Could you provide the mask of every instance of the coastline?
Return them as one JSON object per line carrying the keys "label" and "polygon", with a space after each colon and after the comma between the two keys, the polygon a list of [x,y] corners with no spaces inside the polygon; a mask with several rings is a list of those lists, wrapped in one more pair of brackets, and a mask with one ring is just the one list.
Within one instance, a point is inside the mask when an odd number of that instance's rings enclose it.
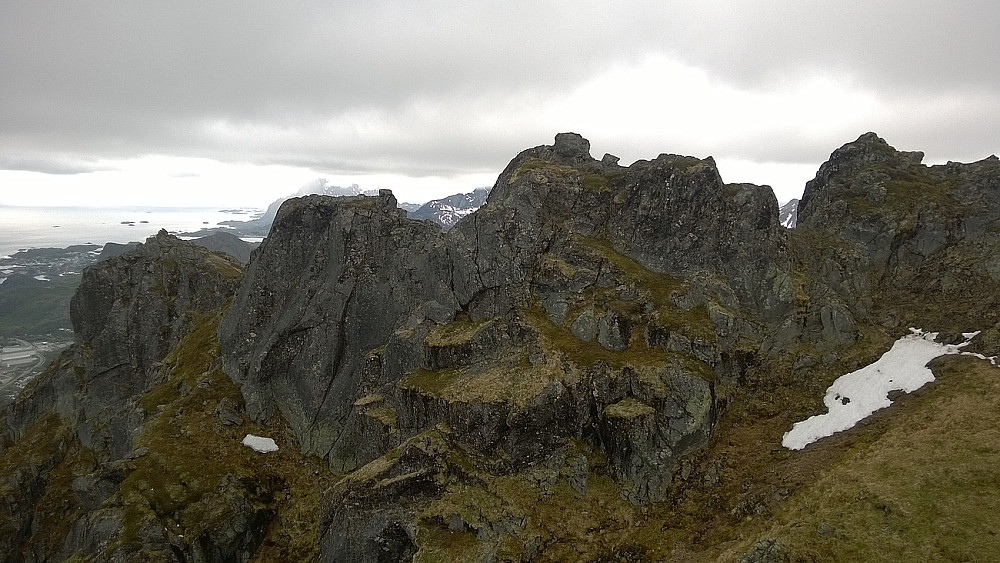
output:
{"label": "coastline", "polygon": [[105,245],[108,241],[123,244],[142,241],[163,229],[176,235],[197,237],[204,235],[199,231],[225,231],[240,236],[237,224],[250,221],[262,211],[256,208],[176,207],[128,207],[106,208],[71,207],[25,207],[0,205],[0,256],[12,256],[21,249],[62,248],[83,244]]}

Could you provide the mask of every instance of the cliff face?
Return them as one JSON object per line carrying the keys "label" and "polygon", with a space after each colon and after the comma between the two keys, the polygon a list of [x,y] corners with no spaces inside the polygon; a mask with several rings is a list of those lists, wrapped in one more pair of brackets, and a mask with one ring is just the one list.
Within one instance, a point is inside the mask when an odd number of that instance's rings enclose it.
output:
{"label": "cliff face", "polygon": [[[438,238],[440,228],[427,223],[406,220],[388,191],[377,197],[329,198],[315,195],[291,200],[279,210],[270,235],[256,254],[229,314],[219,328],[226,369],[241,386],[251,418],[268,418],[278,409],[289,420],[307,451],[325,458],[344,439],[354,400],[382,383],[381,375],[364,371],[367,353],[390,342],[403,347],[427,334],[427,317],[447,323],[458,307],[449,288],[446,254]],[[403,314],[420,316],[407,339],[394,334]],[[406,370],[416,362],[403,351],[393,357]]]}
{"label": "cliff face", "polygon": [[[218,308],[234,291],[243,270],[237,262],[183,242],[162,231],[129,252],[87,268],[70,305],[77,342],[66,351],[4,411],[4,463],[16,478],[5,483],[6,518],[1,522],[4,553],[19,553],[18,544],[35,527],[69,525],[87,509],[95,509],[116,490],[124,477],[121,466],[124,459],[134,454],[134,440],[141,432],[147,416],[139,399],[164,379],[163,361],[188,331],[192,316]],[[61,544],[44,545],[36,533],[29,544],[38,557]],[[58,472],[71,472],[71,490],[59,490]],[[59,496],[67,497],[62,509],[44,505]]]}
{"label": "cliff face", "polygon": [[[307,560],[342,561],[668,558],[665,532],[695,548],[748,515],[765,515],[804,470],[799,460],[778,484],[767,479],[781,469],[780,435],[793,421],[820,408],[812,392],[873,354],[909,326],[954,332],[983,330],[969,348],[991,355],[1000,352],[1000,325],[994,317],[1000,288],[999,236],[1000,160],[926,167],[917,153],[898,152],[872,133],[836,150],[806,187],[793,231],[780,227],[776,199],[764,186],[723,183],[712,160],[666,154],[622,168],[612,154],[594,160],[587,139],[565,132],[552,144],[522,151],[501,174],[485,205],[450,228],[407,219],[387,190],[376,197],[307,196],[286,201],[248,267],[161,233],[133,250],[87,269],[70,309],[78,342],[1,414],[6,423],[0,456],[4,509],[0,511],[0,546],[16,560],[64,559],[75,554],[106,560]],[[239,445],[246,433],[273,436],[280,451],[261,455]],[[757,544],[781,552],[770,539]]]}
{"label": "cliff face", "polygon": [[202,313],[218,308],[232,293],[241,275],[241,267],[231,259],[193,248],[162,231],[144,244],[114,260],[105,261],[86,269],[79,289],[71,301],[70,311],[77,340],[76,353],[81,360],[83,394],[92,400],[80,405],[76,417],[82,424],[79,434],[83,446],[98,452],[106,452],[111,459],[119,459],[131,450],[133,437],[141,419],[133,408],[123,408],[122,399],[131,402],[159,382],[158,364],[174,348],[188,328],[190,312]]}
{"label": "cliff face", "polygon": [[[591,159],[588,141],[574,134],[560,134],[555,144],[523,151],[500,176],[487,204],[446,233],[433,225],[403,220],[388,192],[376,198],[303,198],[285,203],[269,237],[256,254],[219,334],[226,369],[241,385],[250,416],[261,421],[280,411],[308,452],[327,458],[335,471],[351,471],[379,457],[392,474],[398,449],[427,432],[436,432],[443,445],[423,463],[444,464],[455,452],[491,459],[488,474],[548,464],[550,472],[564,470],[567,446],[575,440],[608,459],[609,471],[626,486],[626,497],[637,503],[664,499],[678,458],[706,440],[726,400],[718,398],[739,381],[746,359],[775,344],[774,333],[795,335],[790,267],[773,195],[764,187],[723,184],[712,161],[669,155],[623,168],[611,157]],[[371,542],[402,525],[412,540],[416,527],[440,525],[434,518],[419,523],[412,510],[392,519],[362,502],[331,509],[330,518],[341,523],[326,530],[323,542],[331,559],[363,557],[364,543],[351,541],[338,530],[371,530]],[[471,476],[447,467],[448,478],[481,488]],[[585,456],[573,460],[584,483],[589,472]],[[482,531],[497,542],[509,532]],[[439,488],[428,494],[438,499],[449,491]],[[359,477],[359,488],[372,485]]]}
{"label": "cliff face", "polygon": [[85,270],[80,287],[71,301],[70,313],[77,342],[55,362],[59,367],[52,376],[38,379],[7,411],[6,431],[16,436],[22,434],[53,407],[60,416],[77,424],[77,437],[83,445],[107,460],[120,459],[128,452],[141,420],[133,401],[159,382],[158,364],[178,342],[187,329],[187,311],[202,312],[219,307],[233,292],[241,275],[241,267],[228,259],[188,245],[162,231],[144,244],[114,259],[103,261]]}
{"label": "cliff face", "polygon": [[1000,243],[995,233],[1000,216],[997,205],[1000,194],[1000,160],[995,156],[970,164],[951,163],[929,167],[921,164],[922,152],[899,152],[873,133],[868,133],[836,150],[807,185],[798,212],[799,223],[792,240],[802,257],[800,270],[812,285],[811,292],[829,312],[815,309],[806,325],[823,331],[824,341],[850,343],[858,322],[890,327],[929,326],[957,333],[976,326],[989,334],[975,345],[994,355],[997,335],[992,312],[996,305],[1000,267],[996,258]]}

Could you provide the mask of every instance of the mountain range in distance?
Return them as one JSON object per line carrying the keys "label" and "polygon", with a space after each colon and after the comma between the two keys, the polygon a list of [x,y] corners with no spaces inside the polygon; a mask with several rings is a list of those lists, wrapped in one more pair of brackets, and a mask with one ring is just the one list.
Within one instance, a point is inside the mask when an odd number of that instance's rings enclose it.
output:
{"label": "mountain range in distance", "polygon": [[800,199],[793,199],[779,207],[779,223],[786,228],[794,228],[797,223],[797,213]]}
{"label": "mountain range in distance", "polygon": [[[307,184],[292,195],[274,200],[260,216],[247,221],[232,220],[219,223],[224,226],[220,228],[203,229],[195,233],[186,233],[193,236],[198,236],[213,232],[228,232],[241,236],[251,236],[258,237],[267,236],[279,208],[288,199],[313,195],[321,195],[335,197],[344,197],[362,195],[376,196],[379,190],[364,190],[356,184],[347,187],[332,185],[325,179],[321,178]],[[471,192],[451,195],[444,198],[432,200],[422,204],[400,202],[399,207],[404,210],[410,219],[427,220],[437,223],[448,230],[459,220],[475,211],[485,203],[490,191],[490,187],[479,187]]]}

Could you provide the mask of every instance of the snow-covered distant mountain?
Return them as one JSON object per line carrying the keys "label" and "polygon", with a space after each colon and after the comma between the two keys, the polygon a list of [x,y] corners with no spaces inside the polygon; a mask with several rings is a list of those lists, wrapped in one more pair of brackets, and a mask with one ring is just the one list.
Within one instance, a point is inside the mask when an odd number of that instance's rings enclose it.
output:
{"label": "snow-covered distant mountain", "polygon": [[[430,201],[411,212],[407,209],[409,217],[413,219],[429,220],[439,223],[447,229],[451,227],[459,220],[475,211],[485,203],[490,192],[490,188],[483,187],[464,194],[457,194],[441,199]],[[406,203],[399,206],[405,209]]]}
{"label": "snow-covered distant mountain", "polygon": [[331,196],[353,196],[361,194],[374,195],[378,190],[363,190],[356,184],[346,187],[332,185],[324,178],[319,178],[302,186],[299,190],[288,196],[280,198],[272,202],[261,216],[247,221],[224,221],[219,223],[242,235],[251,236],[266,236],[281,204],[290,198],[315,194]]}
{"label": "snow-covered distant mountain", "polygon": [[316,194],[330,196],[352,196],[364,194],[365,195],[377,195],[378,190],[362,190],[356,183],[346,187],[332,185],[324,178],[320,178],[306,184],[290,197],[297,197]]}
{"label": "snow-covered distant mountain", "polygon": [[788,228],[795,228],[797,221],[797,210],[799,199],[793,199],[779,207],[779,221],[782,226]]}
{"label": "snow-covered distant mountain", "polygon": [[[315,194],[335,197],[339,196],[376,195],[379,190],[363,190],[356,183],[346,187],[331,185],[326,179],[320,178],[305,185],[289,196],[275,200],[260,217],[247,221],[224,221],[220,223],[232,232],[245,236],[267,236],[278,209],[287,199]],[[447,229],[454,225],[461,218],[473,212],[484,204],[491,188],[478,188],[469,193],[452,195],[445,198],[431,201],[425,204],[399,203],[399,207],[407,212],[410,218],[437,222]]]}

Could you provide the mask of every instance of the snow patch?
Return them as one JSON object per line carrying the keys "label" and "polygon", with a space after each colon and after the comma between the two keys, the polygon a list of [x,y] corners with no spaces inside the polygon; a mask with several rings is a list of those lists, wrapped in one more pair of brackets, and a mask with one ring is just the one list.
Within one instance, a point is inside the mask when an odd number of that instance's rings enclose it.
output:
{"label": "snow patch", "polygon": [[[911,327],[911,334],[901,338],[894,343],[891,349],[870,365],[840,377],[828,388],[824,400],[828,413],[814,416],[794,424],[792,429],[783,436],[782,445],[788,449],[798,450],[819,439],[850,428],[876,411],[892,405],[887,393],[897,390],[909,393],[934,380],[933,372],[926,365],[935,357],[952,354],[965,354],[987,359],[981,355],[960,352],[977,333],[963,333],[966,341],[956,345],[941,344],[934,341],[938,333],[927,333]],[[990,359],[995,366],[996,359]]]}
{"label": "snow patch", "polygon": [[275,441],[270,438],[257,436],[252,434],[247,434],[242,441],[242,445],[249,447],[254,450],[261,453],[267,453],[277,451],[279,449]]}
{"label": "snow patch", "polygon": [[37,275],[33,277],[35,280],[48,282],[51,281],[46,275]]}

